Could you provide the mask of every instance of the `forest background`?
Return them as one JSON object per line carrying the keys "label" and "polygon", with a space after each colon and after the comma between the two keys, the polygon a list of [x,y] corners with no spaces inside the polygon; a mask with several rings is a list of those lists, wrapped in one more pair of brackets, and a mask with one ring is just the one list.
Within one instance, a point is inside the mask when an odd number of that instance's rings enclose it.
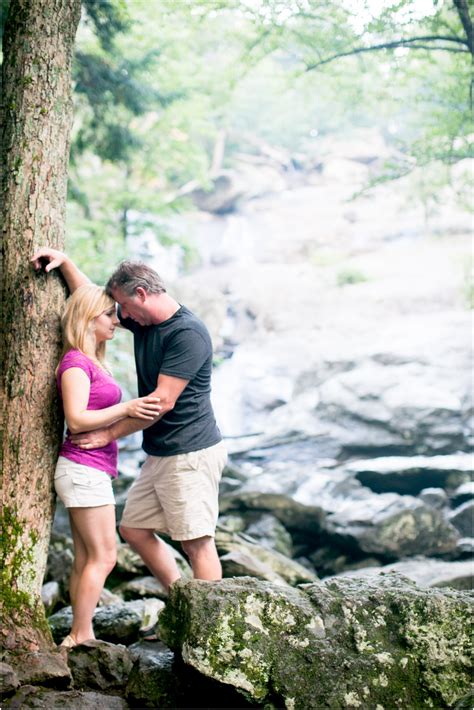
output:
{"label": "forest background", "polygon": [[[317,155],[318,139],[329,134],[347,134],[353,127],[377,127],[400,154],[397,164],[386,164],[376,180],[394,179],[424,166],[423,179],[414,187],[421,202],[435,202],[443,184],[450,181],[450,166],[470,155],[472,92],[471,60],[472,36],[464,37],[462,2],[428,0],[320,2],[313,0],[218,0],[128,0],[87,0],[77,35],[73,74],[75,104],[68,197],[67,248],[95,281],[102,282],[109,270],[109,254],[124,255],[128,236],[150,226],[164,245],[177,238],[149,217],[190,208],[183,187],[191,183],[210,189],[216,169],[233,167],[237,154],[258,152],[260,141],[296,154]],[[469,206],[469,173],[457,186],[460,207]]]}

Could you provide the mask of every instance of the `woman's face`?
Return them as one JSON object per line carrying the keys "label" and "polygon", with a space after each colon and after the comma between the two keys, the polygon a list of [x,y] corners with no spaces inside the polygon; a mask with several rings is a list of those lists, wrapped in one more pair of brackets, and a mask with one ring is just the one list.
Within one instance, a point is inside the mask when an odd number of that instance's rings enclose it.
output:
{"label": "woman's face", "polygon": [[96,346],[100,343],[113,338],[116,326],[119,324],[119,320],[116,314],[115,304],[97,316],[93,321],[95,327],[94,332],[96,340]]}

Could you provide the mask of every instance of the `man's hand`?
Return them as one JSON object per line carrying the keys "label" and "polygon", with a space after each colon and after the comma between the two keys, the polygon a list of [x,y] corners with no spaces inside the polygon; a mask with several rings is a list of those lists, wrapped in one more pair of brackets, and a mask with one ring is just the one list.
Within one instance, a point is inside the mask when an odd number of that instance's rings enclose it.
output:
{"label": "man's hand", "polygon": [[100,448],[104,447],[114,440],[110,426],[87,432],[69,435],[69,438],[74,445],[81,449],[88,450]]}

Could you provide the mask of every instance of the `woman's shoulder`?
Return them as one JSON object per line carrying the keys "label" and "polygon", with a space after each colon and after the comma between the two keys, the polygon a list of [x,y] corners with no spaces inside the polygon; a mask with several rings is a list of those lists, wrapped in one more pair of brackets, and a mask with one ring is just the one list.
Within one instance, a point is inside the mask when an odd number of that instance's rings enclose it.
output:
{"label": "woman's shoulder", "polygon": [[79,350],[75,349],[70,349],[61,358],[58,368],[58,374],[62,374],[67,369],[74,367],[78,367],[84,370],[88,373],[92,372],[94,369],[94,364],[89,357]]}

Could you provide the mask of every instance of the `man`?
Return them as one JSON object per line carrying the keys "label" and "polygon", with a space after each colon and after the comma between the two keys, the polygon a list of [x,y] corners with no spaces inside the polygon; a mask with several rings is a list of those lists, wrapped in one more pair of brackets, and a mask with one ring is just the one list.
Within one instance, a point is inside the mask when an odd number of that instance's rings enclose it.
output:
{"label": "man", "polygon": [[[210,386],[212,363],[212,345],[208,331],[200,320],[168,294],[158,274],[145,264],[127,261],[120,264],[106,285],[106,290],[118,303],[118,315],[122,325],[133,332],[139,395],[151,395],[160,398],[161,414],[151,425],[131,418],[121,419],[105,429],[74,435],[74,442],[83,449],[99,448],[118,438],[144,428],[143,447],[148,456],[137,478],[130,489],[120,526],[121,535],[142,558],[150,570],[166,588],[180,577],[176,563],[167,546],[155,535],[155,531],[165,533],[179,542],[188,556],[196,579],[221,580],[222,572],[214,541],[215,528],[218,514],[218,485],[227,456],[215,419],[210,399]],[[59,267],[71,292],[88,280],[67,256],[53,249],[41,248],[31,259],[37,269],[46,263],[45,271]]]}

